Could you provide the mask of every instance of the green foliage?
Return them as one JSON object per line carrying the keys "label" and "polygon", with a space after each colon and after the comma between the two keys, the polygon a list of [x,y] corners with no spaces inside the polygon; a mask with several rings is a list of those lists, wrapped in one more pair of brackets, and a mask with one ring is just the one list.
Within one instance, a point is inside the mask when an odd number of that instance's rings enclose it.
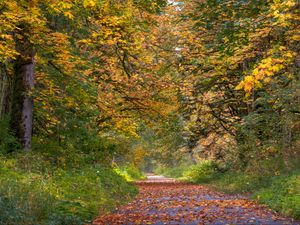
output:
{"label": "green foliage", "polygon": [[216,174],[216,172],[213,164],[212,161],[208,160],[204,160],[194,165],[190,166],[188,170],[186,170],[183,174],[183,176],[187,181],[195,183],[204,182],[211,180]]}
{"label": "green foliage", "polygon": [[184,167],[179,167],[177,168],[173,168],[167,169],[164,173],[164,175],[168,177],[179,178],[183,176],[183,173],[188,169]]}
{"label": "green foliage", "polygon": [[145,179],[145,177],[139,168],[138,168],[132,164],[130,164],[130,165],[118,167],[114,168],[114,171],[118,174],[125,178],[128,181],[132,181]]}
{"label": "green foliage", "polygon": [[5,119],[0,119],[0,154],[2,154],[10,152],[20,148],[20,146],[18,142],[14,136],[9,132],[9,119],[7,118],[3,118]]}
{"label": "green foliage", "polygon": [[[109,165],[112,158],[112,155],[118,153],[119,148],[115,142],[106,140],[100,137],[91,136],[90,138],[81,138],[82,142],[78,143],[80,138],[69,138],[67,142],[60,143],[56,141],[58,140],[48,138],[47,140],[42,139],[42,140],[37,137],[33,138],[32,151],[32,157],[42,157],[54,166],[66,168],[70,167],[75,168],[81,168],[89,164],[96,164]],[[31,157],[29,154],[27,157]]]}
{"label": "green foliage", "polygon": [[222,174],[217,174],[220,175],[215,178],[217,179],[212,180],[208,183],[216,189],[222,191],[229,193],[247,193],[252,192],[260,188],[267,186],[269,182],[269,177],[263,177],[259,175],[255,174],[248,174],[240,172],[229,172]]}
{"label": "green foliage", "polygon": [[137,192],[136,188],[130,185],[110,168],[97,165],[94,166],[88,165],[79,169],[70,167],[66,168],[61,168],[53,165],[47,161],[45,157],[31,154],[24,155],[18,154],[10,158],[6,157],[1,157],[0,172],[0,209],[1,213],[0,220],[0,224],[18,224],[22,225],[37,224],[57,225],[66,224],[81,224],[89,222],[97,215],[111,210],[133,197]]}
{"label": "green foliage", "polygon": [[250,174],[239,172],[232,172],[219,175],[219,177],[209,182],[208,185],[218,190],[223,191],[230,193],[251,193],[253,198],[257,199],[260,202],[265,204],[287,216],[291,216],[297,219],[300,219],[299,207],[300,209],[300,200],[299,198],[300,194],[299,171],[293,171],[280,175],[266,176],[262,176],[262,174]]}
{"label": "green foliage", "polygon": [[162,174],[167,177],[178,178],[187,182],[197,183],[202,182],[206,182],[214,178],[217,174],[214,163],[210,160],[203,160],[194,165],[183,165],[176,167],[158,167],[155,169],[155,173],[160,174]]}
{"label": "green foliage", "polygon": [[183,177],[184,173],[189,169],[189,166],[183,166],[182,164],[182,166],[170,168],[166,167],[157,167],[154,172],[157,174],[162,174],[167,177],[178,178],[179,178]]}
{"label": "green foliage", "polygon": [[264,188],[255,193],[255,198],[274,209],[281,212],[285,215],[294,217],[296,219],[300,219],[300,178],[299,180],[300,172],[292,174],[275,177],[271,178],[271,185]]}
{"label": "green foliage", "polygon": [[284,77],[276,80],[279,84],[272,82],[268,89],[269,93],[259,92],[255,101],[255,111],[250,113],[243,118],[244,123],[238,126],[236,139],[237,141],[237,149],[236,154],[241,167],[247,169],[259,170],[264,173],[272,172],[283,169],[285,167],[289,167],[290,161],[298,159],[297,155],[299,152],[299,140],[300,136],[299,129],[299,113],[298,115],[299,102],[293,96],[297,95],[297,89],[299,89],[299,81],[291,80],[287,89],[283,88],[282,85],[288,82]]}

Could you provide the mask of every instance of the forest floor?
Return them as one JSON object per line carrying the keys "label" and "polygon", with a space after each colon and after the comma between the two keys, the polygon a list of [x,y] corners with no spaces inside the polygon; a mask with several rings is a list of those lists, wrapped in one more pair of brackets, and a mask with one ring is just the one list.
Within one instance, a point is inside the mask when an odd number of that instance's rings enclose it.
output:
{"label": "forest floor", "polygon": [[148,175],[148,180],[136,182],[140,192],[133,202],[121,207],[110,214],[104,215],[96,219],[93,224],[96,225],[138,224],[150,224],[161,225],[166,224],[175,225],[181,225],[185,224],[192,225],[200,224],[211,225],[239,224],[241,225],[248,224],[283,225],[291,224],[295,225],[300,223],[291,219],[282,217],[268,208],[248,199],[244,196],[238,195],[231,195],[217,192],[205,186],[182,183],[170,178],[165,178],[162,176]]}

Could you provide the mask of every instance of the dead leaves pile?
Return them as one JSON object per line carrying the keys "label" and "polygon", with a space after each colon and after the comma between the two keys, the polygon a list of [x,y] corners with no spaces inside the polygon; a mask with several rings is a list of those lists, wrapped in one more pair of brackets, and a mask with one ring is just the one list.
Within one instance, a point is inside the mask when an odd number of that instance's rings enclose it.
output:
{"label": "dead leaves pile", "polygon": [[113,213],[101,216],[94,221],[93,225],[111,225],[124,224],[128,225],[139,224],[154,224],[158,225],[169,224],[187,224],[191,225],[202,224],[212,224],[216,225],[220,224],[263,224],[270,225],[299,224],[299,223],[279,216],[265,207],[260,205],[255,202],[238,195],[228,195],[216,192],[206,187],[197,185],[187,184],[171,181],[164,180],[160,180],[141,182],[137,183],[140,193],[133,202],[118,209]]}

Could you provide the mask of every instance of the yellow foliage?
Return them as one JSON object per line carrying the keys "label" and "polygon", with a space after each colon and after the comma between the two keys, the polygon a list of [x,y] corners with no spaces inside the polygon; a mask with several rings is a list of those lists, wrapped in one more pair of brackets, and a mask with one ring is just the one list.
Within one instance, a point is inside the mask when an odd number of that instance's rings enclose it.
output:
{"label": "yellow foliage", "polygon": [[142,147],[140,146],[136,148],[133,152],[132,157],[132,161],[135,166],[138,167],[142,164],[144,160],[147,155],[147,151]]}
{"label": "yellow foliage", "polygon": [[67,11],[68,12],[64,12],[64,16],[68,17],[69,19],[73,19],[74,17],[74,16],[71,12]]}
{"label": "yellow foliage", "polygon": [[261,88],[262,85],[261,80],[265,83],[271,82],[269,81],[272,80],[268,77],[271,77],[278,73],[285,68],[290,62],[291,64],[293,59],[296,55],[297,54],[289,50],[284,46],[280,46],[273,49],[272,49],[267,53],[267,57],[262,59],[260,63],[253,69],[251,75],[247,75],[236,87],[237,88],[234,89],[239,90],[243,89],[246,93],[246,94],[252,91],[253,88]]}
{"label": "yellow foliage", "polygon": [[96,0],[83,0],[83,5],[85,8],[92,7],[96,6]]}

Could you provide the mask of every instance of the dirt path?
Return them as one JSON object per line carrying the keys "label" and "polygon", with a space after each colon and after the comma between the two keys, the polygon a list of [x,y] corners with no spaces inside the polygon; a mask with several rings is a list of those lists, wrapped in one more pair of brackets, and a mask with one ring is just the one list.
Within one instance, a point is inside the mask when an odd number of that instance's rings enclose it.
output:
{"label": "dirt path", "polygon": [[178,182],[172,179],[165,178],[161,176],[149,176],[147,181],[137,182],[140,192],[133,202],[125,206],[121,207],[111,214],[105,215],[96,219],[93,224],[98,225],[103,224],[108,225],[127,224],[125,225],[142,224],[150,224],[161,225],[165,224],[176,225],[181,225],[185,224],[194,225],[198,224],[213,225],[238,224],[242,225],[247,224],[255,224],[278,225],[291,224],[296,225],[300,224],[299,222],[294,222],[290,219],[280,217],[275,213],[260,205],[239,195],[229,195],[213,191],[206,187],[198,185],[186,184]]}

